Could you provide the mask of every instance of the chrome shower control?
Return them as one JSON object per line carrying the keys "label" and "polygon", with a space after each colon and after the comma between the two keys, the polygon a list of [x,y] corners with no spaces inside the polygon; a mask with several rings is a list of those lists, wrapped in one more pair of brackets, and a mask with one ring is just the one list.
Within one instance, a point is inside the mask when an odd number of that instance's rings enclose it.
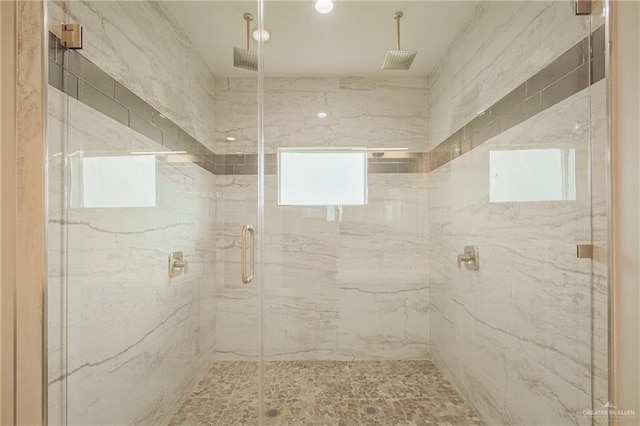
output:
{"label": "chrome shower control", "polygon": [[464,254],[457,255],[457,267],[462,270],[462,264],[464,263],[466,269],[469,270],[475,271],[479,270],[479,254],[477,246],[464,246]]}
{"label": "chrome shower control", "polygon": [[183,259],[183,253],[180,251],[170,253],[169,258],[169,277],[175,277],[180,275],[183,273],[187,273],[187,269],[188,263],[187,261]]}

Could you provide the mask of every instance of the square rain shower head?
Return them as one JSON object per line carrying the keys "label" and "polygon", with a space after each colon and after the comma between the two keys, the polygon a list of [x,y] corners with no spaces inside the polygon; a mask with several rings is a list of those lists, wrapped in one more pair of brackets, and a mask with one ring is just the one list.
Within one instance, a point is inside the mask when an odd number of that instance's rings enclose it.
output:
{"label": "square rain shower head", "polygon": [[234,52],[233,56],[234,62],[234,67],[242,68],[253,71],[258,71],[258,56],[256,52],[245,49],[234,47]]}
{"label": "square rain shower head", "polygon": [[391,70],[408,70],[417,54],[417,51],[403,50],[388,50],[381,68]]}

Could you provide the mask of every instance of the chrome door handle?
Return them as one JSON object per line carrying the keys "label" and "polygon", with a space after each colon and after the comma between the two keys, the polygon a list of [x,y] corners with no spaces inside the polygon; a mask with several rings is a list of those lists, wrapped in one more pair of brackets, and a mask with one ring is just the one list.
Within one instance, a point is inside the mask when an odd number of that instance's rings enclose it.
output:
{"label": "chrome door handle", "polygon": [[[253,226],[249,225],[245,225],[242,229],[241,244],[241,274],[242,282],[245,284],[251,283],[254,277],[255,255],[255,251],[254,236],[255,234]],[[250,275],[247,276],[247,264],[246,260],[247,238],[247,233],[250,233],[251,237],[250,246],[250,262],[251,264]]]}

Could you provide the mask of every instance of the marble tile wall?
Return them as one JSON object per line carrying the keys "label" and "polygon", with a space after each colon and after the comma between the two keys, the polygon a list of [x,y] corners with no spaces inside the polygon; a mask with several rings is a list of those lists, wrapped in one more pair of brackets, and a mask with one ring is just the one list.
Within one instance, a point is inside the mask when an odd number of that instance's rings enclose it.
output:
{"label": "marble tile wall", "polygon": [[[383,174],[369,176],[369,204],[361,206],[344,206],[340,219],[329,221],[326,207],[277,206],[276,176],[267,176],[266,181],[263,293],[263,319],[265,356],[269,359],[290,360],[423,359],[429,356],[429,293],[426,254],[427,245],[426,198],[423,174]],[[240,278],[240,229],[246,223],[256,223],[257,176],[218,176],[217,180],[218,202],[218,256],[216,305],[217,317],[216,343],[217,359],[250,359],[258,354],[259,312],[257,284],[242,285]]]}
{"label": "marble tile wall", "polygon": [[[591,424],[592,419],[581,411],[601,407],[606,387],[606,350],[602,341],[606,328],[606,293],[604,187],[604,79],[587,90],[583,90],[502,133],[429,174],[429,250],[431,298],[431,352],[438,366],[453,381],[486,422],[504,424]],[[429,80],[429,143],[436,145],[485,107],[506,94],[590,32],[583,18],[573,16],[570,2],[481,3]],[[575,177],[575,187],[564,200],[554,200],[492,202],[492,152],[505,151],[527,155],[542,149],[560,150],[575,158],[575,168],[566,162],[562,174]],[[465,245],[478,245],[482,264],[478,272],[457,269],[455,259]],[[596,246],[595,260],[576,258],[576,245],[593,241]],[[553,171],[549,164],[536,172],[541,177]]]}
{"label": "marble tile wall", "polygon": [[[165,424],[173,411],[212,362],[215,339],[215,305],[213,301],[215,250],[211,242],[215,237],[215,176],[191,162],[175,163],[160,154],[156,160],[156,206],[148,207],[81,208],[82,181],[78,180],[81,158],[128,156],[131,151],[164,151],[168,148],[50,87],[49,108],[49,238],[49,411],[51,424],[130,423]],[[209,148],[214,144],[215,79],[160,2],[66,2],[48,1],[50,23],[81,22],[84,26],[84,56],[146,102]],[[182,250],[189,264],[188,274],[169,280],[167,268],[168,252]],[[71,153],[66,168],[63,152]]]}
{"label": "marble tile wall", "polygon": [[[243,224],[257,222],[257,175],[214,175],[192,164],[170,164],[158,157],[158,212],[151,216],[135,209],[114,209],[115,217],[86,209],[59,210],[59,223],[51,223],[55,246],[68,244],[69,258],[57,257],[53,282],[62,298],[66,264],[77,275],[67,277],[69,340],[53,350],[70,361],[66,373],[62,363],[50,373],[51,386],[68,385],[68,422],[82,422],[90,416],[120,422],[162,423],[215,354],[216,359],[250,359],[259,356],[260,319],[262,315],[267,359],[417,359],[431,356],[487,421],[503,423],[588,423],[578,412],[591,407],[589,344],[593,327],[602,335],[602,321],[591,326],[592,309],[603,319],[601,284],[596,295],[590,288],[591,261],[575,258],[575,243],[589,241],[592,229],[586,177],[589,99],[583,90],[429,174],[370,174],[369,205],[344,207],[341,212],[324,208],[276,206],[276,176],[266,177],[264,262],[262,314],[256,284],[243,285],[240,280],[240,230]],[[584,37],[587,30],[581,18],[570,19],[570,2],[481,3],[430,78],[267,78],[265,100],[266,154],[275,154],[279,146],[334,146],[407,147],[412,152],[426,152]],[[170,31],[179,43],[188,42],[158,3],[74,2],[68,12],[93,26],[103,20],[104,40],[121,40],[124,50],[94,36],[87,44],[91,59],[218,154],[256,153],[256,79],[214,79],[203,71],[192,71],[170,89],[165,75],[148,87],[147,69],[168,69],[163,57],[181,46],[158,52],[157,64],[129,60],[140,53],[123,35],[142,13],[158,17],[150,32]],[[521,150],[533,147],[574,150],[578,164],[576,201],[522,203],[489,203],[489,155],[494,150]],[[70,115],[92,123],[91,133],[72,122],[68,129],[60,109],[52,108],[51,126],[77,150],[107,153],[162,147],[71,99]],[[188,275],[169,282],[164,273],[165,254],[181,248],[192,261]],[[467,243],[480,246],[483,265],[478,273],[455,269],[455,257]],[[184,108],[185,97],[174,90],[184,84],[184,96],[198,92],[196,113]],[[64,182],[53,175],[52,198],[60,200]],[[131,18],[115,25],[110,18],[131,8]],[[106,261],[96,266],[96,252],[88,249],[103,247]],[[90,273],[98,268],[109,278],[97,280]],[[181,63],[193,60],[189,47]],[[606,376],[596,365],[600,386]],[[163,389],[163,395],[143,391],[151,388]],[[321,110],[329,115],[325,120],[315,117]],[[122,403],[117,396],[136,395]],[[53,104],[65,104],[53,94]],[[595,126],[594,140],[603,132]]]}
{"label": "marble tile wall", "polygon": [[[276,175],[266,176],[263,317],[265,355],[270,359],[415,359],[428,357],[429,327],[429,292],[426,256],[427,238],[425,175],[413,173],[369,173],[369,204],[362,206],[344,206],[340,219],[331,219],[326,207],[277,206]],[[418,152],[425,150],[426,120],[426,80],[422,78],[376,78],[337,77],[333,78],[275,78],[266,80],[265,99],[265,151],[274,155],[280,146],[340,146],[405,147]],[[259,310],[256,284],[244,286],[240,280],[240,229],[246,223],[256,223],[257,176],[217,176],[218,235],[217,304],[217,351],[219,359],[240,359],[254,357],[258,354]],[[217,79],[216,96],[217,154],[251,153],[256,151],[256,89],[254,79]],[[327,112],[327,119],[316,118],[317,112]],[[228,135],[236,138],[235,142],[226,142]]]}
{"label": "marble tile wall", "polygon": [[[215,179],[212,174],[192,163],[172,163],[169,156],[155,155],[155,205],[147,207],[129,207],[125,204],[96,208],[86,207],[79,201],[88,181],[82,170],[82,163],[86,158],[130,159],[132,151],[163,151],[162,146],[75,100],[50,87],[49,111],[51,159],[50,216],[50,283],[51,329],[56,334],[56,319],[64,319],[60,326],[66,329],[66,338],[52,340],[50,359],[55,359],[58,353],[67,361],[50,363],[49,380],[51,388],[66,387],[66,414],[51,400],[51,423],[61,423],[64,415],[68,424],[130,424],[137,423],[160,424],[166,422],[182,399],[210,366],[213,356],[215,337],[214,283],[212,279],[214,266],[215,250],[210,243],[215,237]],[[188,273],[175,278],[168,278],[167,254],[180,249],[189,262]],[[66,171],[62,166],[61,154],[65,143],[70,154]],[[70,207],[64,207],[64,190],[71,197]],[[66,136],[66,141],[55,136]]]}
{"label": "marble tile wall", "polygon": [[[588,96],[583,91],[453,161],[430,174],[430,266],[432,292],[431,345],[439,366],[450,374],[466,396],[488,422],[516,424],[545,424],[590,423],[589,418],[579,416],[580,411],[591,406],[591,315],[591,260],[575,258],[575,245],[590,239],[590,207],[587,186]],[[490,156],[492,151],[533,149],[575,149],[577,166],[578,199],[574,201],[554,201],[493,203],[489,201]],[[455,256],[468,244],[478,245],[481,257],[481,269],[477,272],[456,269]],[[468,182],[463,188],[451,188],[458,181]],[[479,174],[485,179],[471,179]]]}
{"label": "marble tile wall", "polygon": [[479,2],[476,9],[428,79],[429,103],[428,112],[429,120],[428,133],[429,149],[433,148],[498,100],[503,97],[586,36],[588,29],[585,17],[574,19],[572,1],[515,1],[511,2]]}
{"label": "marble tile wall", "polygon": [[[426,152],[425,137],[427,130],[427,80],[423,78],[403,78],[319,77],[315,78],[266,78],[265,83],[264,103],[265,117],[265,153],[270,154],[276,153],[278,147],[293,146],[342,146],[405,147],[414,152]],[[215,154],[241,153],[255,153],[257,148],[256,135],[256,92],[256,79],[230,78],[216,80],[216,142],[214,148]],[[328,118],[322,119],[315,117],[318,112],[328,113]],[[237,138],[233,143],[225,140],[229,136]]]}
{"label": "marble tile wall", "polygon": [[54,33],[59,22],[78,22],[82,24],[84,45],[82,55],[95,64],[184,130],[208,148],[212,148],[215,137],[215,79],[189,39],[175,19],[160,1],[66,1],[56,0],[49,2],[49,16],[50,28]]}

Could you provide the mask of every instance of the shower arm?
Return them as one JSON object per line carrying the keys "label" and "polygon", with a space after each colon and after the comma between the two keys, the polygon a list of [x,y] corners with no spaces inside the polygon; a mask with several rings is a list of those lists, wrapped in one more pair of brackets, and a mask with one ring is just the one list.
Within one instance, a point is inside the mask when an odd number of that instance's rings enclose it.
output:
{"label": "shower arm", "polygon": [[400,20],[403,16],[403,12],[399,11],[394,14],[394,18],[396,19],[397,23],[397,50],[399,51],[401,50],[400,45]]}
{"label": "shower arm", "polygon": [[246,46],[247,46],[246,50],[250,50],[250,23],[253,19],[253,15],[250,13],[245,13],[243,16],[246,22]]}

